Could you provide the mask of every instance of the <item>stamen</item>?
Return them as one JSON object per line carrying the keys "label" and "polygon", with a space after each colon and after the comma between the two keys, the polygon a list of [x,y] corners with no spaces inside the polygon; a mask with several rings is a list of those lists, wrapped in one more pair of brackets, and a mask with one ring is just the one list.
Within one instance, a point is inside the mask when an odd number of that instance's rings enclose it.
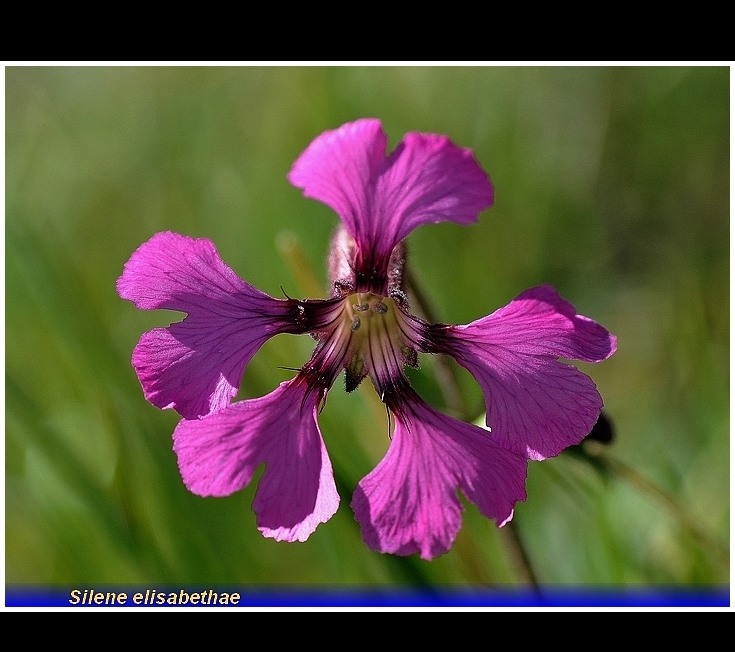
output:
{"label": "stamen", "polygon": [[326,406],[328,395],[328,391],[324,391],[320,400],[318,407],[318,413],[320,416],[322,412]]}
{"label": "stamen", "polygon": [[385,391],[389,389],[401,375],[404,366],[416,366],[418,356],[412,345],[412,324],[408,322],[401,307],[391,298],[368,292],[356,292],[341,300],[341,309],[335,311],[335,318],[321,333],[323,365],[335,370],[345,368],[345,387],[348,392],[354,390],[366,376],[370,376],[382,399]]}

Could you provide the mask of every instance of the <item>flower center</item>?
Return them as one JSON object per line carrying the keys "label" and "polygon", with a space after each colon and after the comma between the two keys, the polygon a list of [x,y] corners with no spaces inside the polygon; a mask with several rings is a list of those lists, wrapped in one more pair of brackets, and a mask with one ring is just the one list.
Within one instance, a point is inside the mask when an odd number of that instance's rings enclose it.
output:
{"label": "flower center", "polygon": [[346,383],[346,391],[352,391],[368,374],[381,395],[390,385],[403,376],[403,367],[407,364],[415,367],[417,360],[416,349],[412,342],[413,329],[410,320],[394,299],[369,292],[357,292],[344,297],[342,319],[338,326],[340,339],[347,342],[345,357]]}

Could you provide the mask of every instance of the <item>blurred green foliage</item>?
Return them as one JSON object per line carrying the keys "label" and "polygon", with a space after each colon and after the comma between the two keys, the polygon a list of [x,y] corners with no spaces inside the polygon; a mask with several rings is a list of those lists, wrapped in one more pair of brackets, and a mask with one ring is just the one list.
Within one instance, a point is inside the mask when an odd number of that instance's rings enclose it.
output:
{"label": "blurred green foliage", "polygon": [[[277,543],[260,537],[251,508],[257,482],[229,498],[203,499],[186,492],[170,445],[177,414],[147,404],[129,361],[140,333],[181,316],[139,311],[115,293],[115,281],[132,250],[159,230],[212,239],[224,260],[247,281],[273,295],[305,296],[310,290],[284,253],[283,242],[296,242],[309,268],[324,284],[323,262],[336,217],[326,206],[303,198],[284,178],[296,157],[318,133],[359,117],[380,117],[393,147],[407,131],[442,132],[473,151],[496,185],[496,204],[468,229],[447,223],[420,229],[409,238],[412,272],[440,320],[462,324],[495,310],[526,288],[544,281],[619,337],[619,352],[603,364],[584,367],[600,388],[617,435],[596,466],[571,452],[529,467],[528,500],[517,506],[514,522],[541,585],[725,585],[729,579],[729,73],[728,67],[206,67],[25,67],[5,69],[6,129],[6,583],[126,583],[385,586],[510,585],[523,581],[515,569],[509,537],[469,505],[453,551],[432,562],[381,555],[364,546],[348,504],[354,487],[385,453],[388,443],[386,418],[365,390],[347,396],[337,384],[319,421],[337,474],[342,503],[336,516],[302,544]],[[283,335],[266,344],[246,371],[241,397],[267,393],[309,358],[311,339]],[[444,408],[434,360],[426,359],[412,379],[428,401]],[[481,394],[470,376],[459,373],[464,402],[480,416]]]}

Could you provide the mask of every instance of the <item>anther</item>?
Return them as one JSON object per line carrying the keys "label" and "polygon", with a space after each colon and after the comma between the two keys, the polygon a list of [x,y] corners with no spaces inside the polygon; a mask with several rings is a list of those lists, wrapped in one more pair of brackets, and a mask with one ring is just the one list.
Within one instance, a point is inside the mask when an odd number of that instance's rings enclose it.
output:
{"label": "anther", "polygon": [[361,322],[359,317],[355,316],[352,321],[351,325],[351,329],[352,331],[356,331],[360,328]]}
{"label": "anther", "polygon": [[381,300],[380,302],[376,303],[374,307],[375,312],[379,314],[384,314],[388,312],[388,306],[384,303]]}
{"label": "anther", "polygon": [[366,304],[353,304],[353,309],[357,311],[362,312],[367,311],[369,308],[369,304],[365,303]]}

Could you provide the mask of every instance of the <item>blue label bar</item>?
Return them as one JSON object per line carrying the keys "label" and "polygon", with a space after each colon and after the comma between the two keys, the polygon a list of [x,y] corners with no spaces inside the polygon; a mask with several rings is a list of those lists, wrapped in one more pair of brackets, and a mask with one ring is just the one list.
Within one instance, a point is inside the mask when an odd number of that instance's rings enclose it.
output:
{"label": "blue label bar", "polygon": [[316,588],[304,589],[242,586],[212,587],[106,586],[81,585],[77,586],[29,586],[7,585],[5,589],[5,607],[106,607],[161,607],[219,607],[223,608],[262,607],[706,607],[730,607],[730,590],[728,586],[705,588],[626,588],[615,587],[593,588],[544,588],[538,591],[524,590],[463,589],[353,588],[320,590]]}

